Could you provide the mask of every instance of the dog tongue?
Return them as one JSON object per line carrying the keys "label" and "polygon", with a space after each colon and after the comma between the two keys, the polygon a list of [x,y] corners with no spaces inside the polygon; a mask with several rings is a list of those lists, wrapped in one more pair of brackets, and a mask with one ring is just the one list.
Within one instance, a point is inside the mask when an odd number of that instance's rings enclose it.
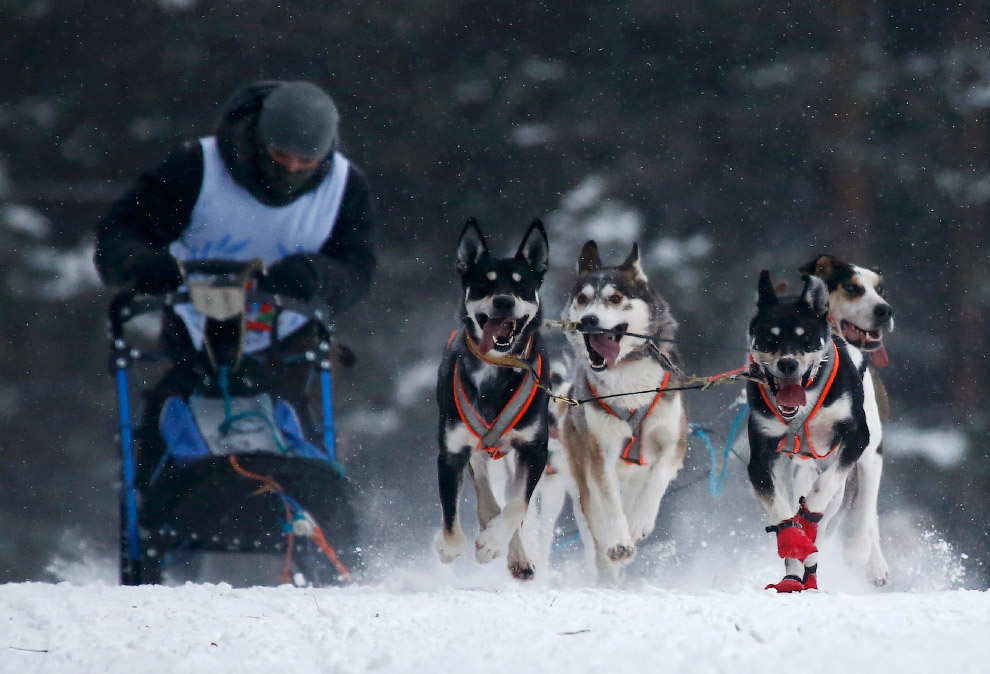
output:
{"label": "dog tongue", "polygon": [[619,342],[604,334],[591,334],[588,339],[590,346],[601,356],[605,359],[607,367],[612,367],[616,360],[620,350]]}
{"label": "dog tongue", "polygon": [[805,390],[800,384],[800,378],[784,379],[780,380],[780,388],[776,396],[776,402],[781,406],[795,408],[800,407],[806,404],[806,395]]}
{"label": "dog tongue", "polygon": [[870,353],[871,362],[875,367],[882,368],[888,366],[888,357],[884,346],[882,343],[879,347]]}
{"label": "dog tongue", "polygon": [[514,320],[508,319],[499,320],[495,319],[489,319],[485,324],[482,331],[482,337],[479,346],[480,351],[483,355],[488,353],[494,346],[496,337],[503,338],[511,337]]}

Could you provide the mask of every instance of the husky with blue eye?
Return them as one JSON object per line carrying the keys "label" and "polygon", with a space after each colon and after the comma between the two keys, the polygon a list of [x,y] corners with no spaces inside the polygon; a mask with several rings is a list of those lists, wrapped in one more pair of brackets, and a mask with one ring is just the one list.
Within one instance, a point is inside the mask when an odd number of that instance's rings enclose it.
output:
{"label": "husky with blue eye", "polygon": [[[486,563],[508,552],[508,566],[513,576],[522,580],[533,578],[534,566],[524,547],[520,531],[532,494],[546,466],[548,451],[548,395],[541,386],[549,377],[549,365],[540,337],[541,316],[539,291],[548,267],[548,241],[541,221],[532,222],[514,256],[503,258],[491,256],[476,220],[471,218],[464,227],[457,247],[457,268],[462,282],[461,327],[450,336],[438,373],[439,436],[438,481],[444,523],[434,542],[441,561],[448,564],[463,551],[465,540],[459,520],[458,505],[465,467],[469,468],[476,492],[480,531],[474,545],[477,562]],[[507,475],[504,501],[494,493],[490,471]]]}
{"label": "husky with blue eye", "polygon": [[[780,582],[766,586],[783,593],[817,588],[818,537],[841,508],[848,477],[859,462],[872,461],[878,456],[881,437],[880,419],[871,379],[863,377],[867,366],[860,350],[850,348],[841,335],[832,331],[829,321],[829,302],[827,285],[818,277],[805,275],[803,290],[797,295],[778,295],[766,269],[759,277],[757,311],[748,328],[752,374],[761,381],[748,382],[750,460],[748,467],[750,481],[775,523],[766,530],[777,535],[778,553],[785,561],[785,576]],[[876,584],[886,584],[889,572],[878,547],[867,571]]]}

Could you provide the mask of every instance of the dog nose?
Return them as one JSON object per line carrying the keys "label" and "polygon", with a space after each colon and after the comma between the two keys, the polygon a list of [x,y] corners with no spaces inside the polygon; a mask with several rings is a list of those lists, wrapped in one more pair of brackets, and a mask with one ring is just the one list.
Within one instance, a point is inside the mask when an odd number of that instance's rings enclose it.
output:
{"label": "dog nose", "polygon": [[878,305],[874,308],[874,316],[878,319],[885,320],[891,317],[892,313],[892,308],[886,304],[882,304]]}
{"label": "dog nose", "polygon": [[508,312],[512,310],[515,304],[514,298],[508,295],[498,295],[493,298],[493,308],[498,311],[503,312]]}
{"label": "dog nose", "polygon": [[798,361],[793,358],[782,358],[777,362],[777,367],[781,374],[787,376],[794,375],[798,369]]}
{"label": "dog nose", "polygon": [[580,321],[580,325],[583,327],[597,327],[599,320],[596,315],[583,315]]}

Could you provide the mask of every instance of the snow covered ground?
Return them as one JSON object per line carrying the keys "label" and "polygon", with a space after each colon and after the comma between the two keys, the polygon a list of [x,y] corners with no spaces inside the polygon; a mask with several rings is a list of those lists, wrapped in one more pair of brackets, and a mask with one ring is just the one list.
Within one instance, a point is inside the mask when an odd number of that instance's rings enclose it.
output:
{"label": "snow covered ground", "polygon": [[990,666],[990,593],[960,590],[925,593],[853,594],[822,592],[783,596],[761,591],[682,593],[645,585],[631,589],[561,588],[507,583],[483,588],[418,589],[391,584],[339,589],[258,588],[236,589],[226,584],[128,588],[97,584],[83,585],[26,583],[0,586],[0,671],[5,673],[50,672],[167,673],[334,672],[733,672],[788,673],[849,672],[986,672]]}
{"label": "snow covered ground", "polygon": [[236,587],[220,582],[134,588],[116,587],[114,560],[89,550],[76,560],[55,560],[50,572],[65,582],[0,584],[0,674],[108,672],[112,674],[406,672],[704,672],[812,674],[990,672],[990,592],[962,588],[985,587],[981,578],[967,579],[963,556],[930,532],[919,533],[890,515],[884,522],[895,585],[881,591],[869,585],[858,571],[843,567],[838,549],[822,556],[821,591],[783,596],[758,589],[781,576],[771,537],[733,533],[718,540],[689,540],[689,530],[676,527],[678,545],[669,539],[643,546],[622,589],[599,589],[587,572],[578,546],[556,551],[554,569],[542,579],[524,584],[511,580],[501,560],[480,568],[468,557],[443,567],[424,545],[398,560],[394,550],[371,555],[366,583],[346,588]]}

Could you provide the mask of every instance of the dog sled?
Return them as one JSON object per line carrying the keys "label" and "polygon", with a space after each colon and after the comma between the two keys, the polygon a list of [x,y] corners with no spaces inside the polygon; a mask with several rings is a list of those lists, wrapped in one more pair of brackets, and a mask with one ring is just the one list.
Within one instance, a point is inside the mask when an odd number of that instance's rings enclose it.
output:
{"label": "dog sled", "polygon": [[[282,564],[277,581],[318,586],[346,583],[359,562],[358,527],[352,502],[357,492],[337,460],[332,405],[331,360],[349,366],[354,356],[336,341],[329,308],[321,300],[303,301],[250,289],[253,280],[263,269],[261,262],[207,260],[184,263],[185,289],[158,295],[142,295],[131,289],[120,292],[110,304],[109,325],[119,413],[119,447],[122,457],[120,507],[120,581],[125,585],[160,583],[169,566],[203,555],[253,553]],[[167,309],[199,316],[202,344],[194,359],[182,362],[188,386],[162,402],[157,428],[136,427],[132,420],[130,370],[140,362],[160,363],[175,372],[177,358],[153,349],[144,350],[131,344],[129,322],[142,315]],[[265,386],[265,369],[290,364],[307,369],[311,379],[320,382],[321,410],[318,421]],[[308,325],[317,334],[316,346],[294,354],[283,348],[278,329],[284,317]],[[248,319],[260,310],[271,326],[267,363],[244,351]],[[157,445],[160,457],[146,450]]]}

